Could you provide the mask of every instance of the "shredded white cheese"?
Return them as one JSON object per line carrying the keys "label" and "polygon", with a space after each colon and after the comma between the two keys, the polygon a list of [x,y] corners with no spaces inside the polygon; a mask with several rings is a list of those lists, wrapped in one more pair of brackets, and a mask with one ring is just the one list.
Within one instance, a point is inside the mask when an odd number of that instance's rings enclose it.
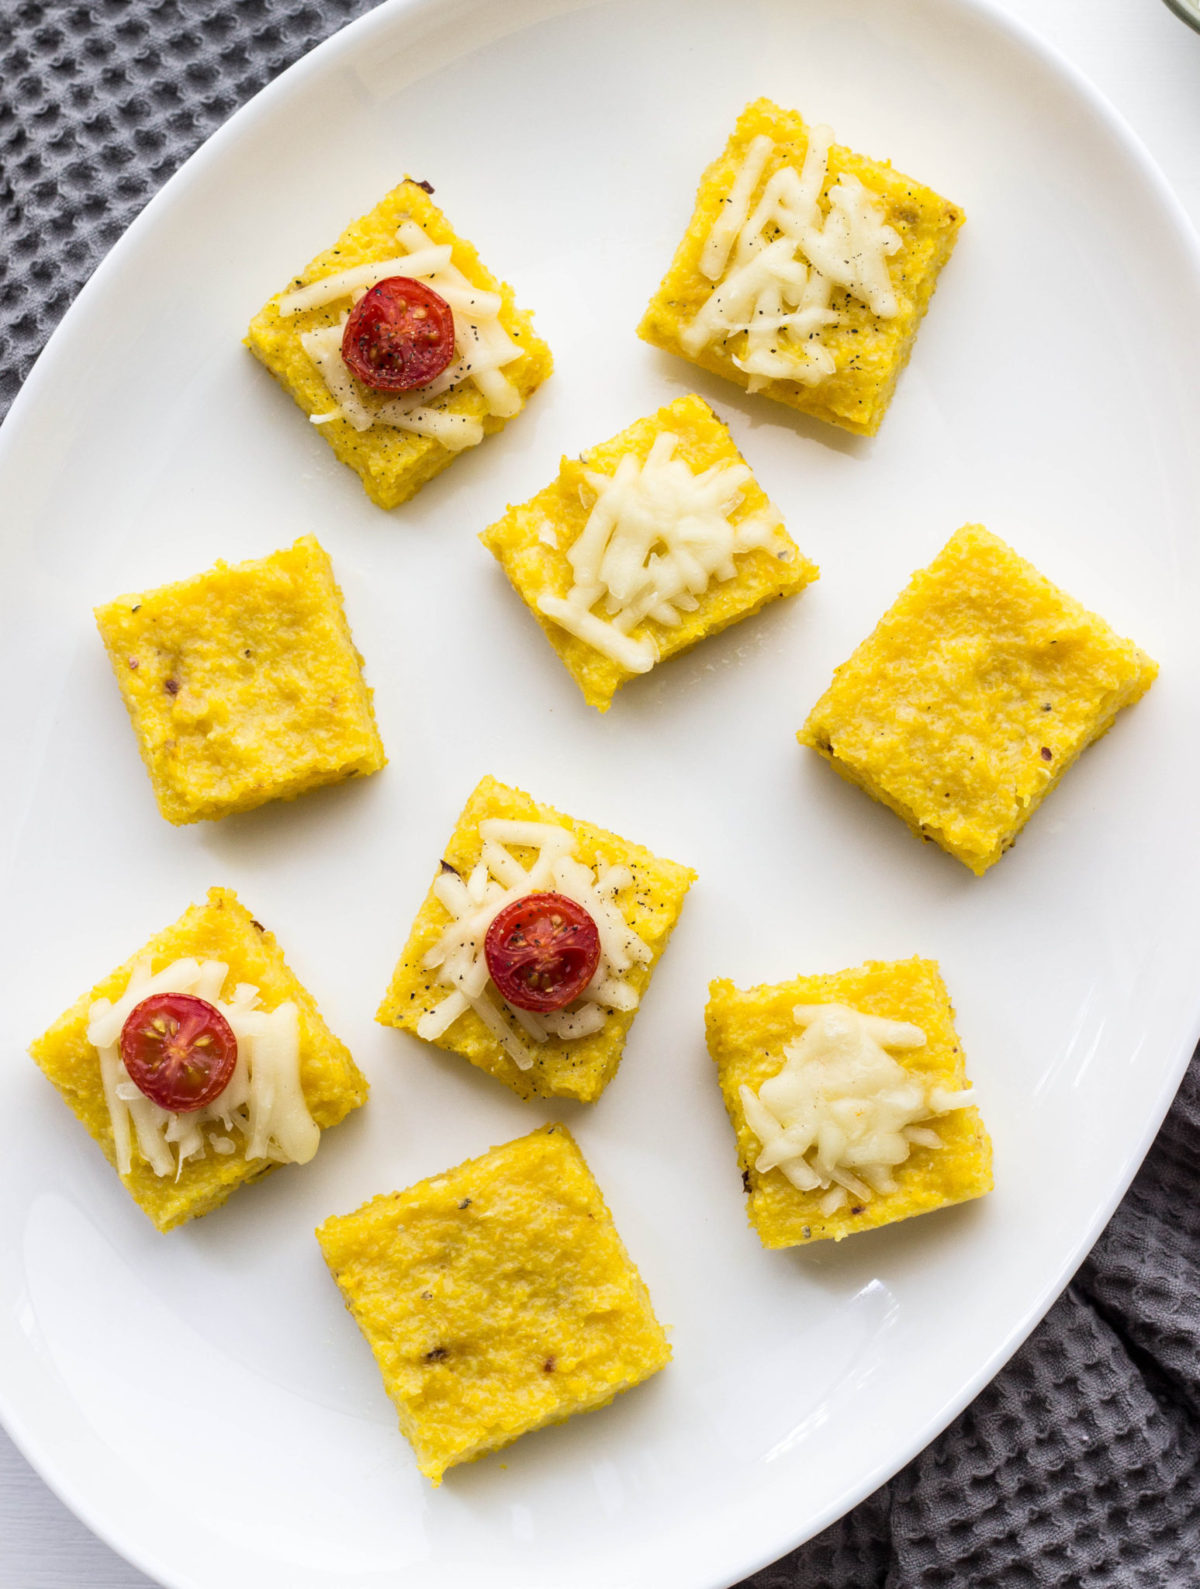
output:
{"label": "shredded white cheese", "polygon": [[[632,886],[633,876],[625,866],[602,866],[596,871],[576,857],[577,839],[558,824],[493,818],[480,822],[481,858],[466,878],[446,865],[434,884],[434,892],[451,917],[439,939],[423,958],[423,968],[436,971],[438,981],[452,991],[417,1023],[418,1036],[434,1042],[468,1009],[475,1011],[520,1070],[530,1069],[534,1058],[524,1038],[541,1045],[551,1036],[569,1041],[601,1030],[610,1010],[627,1011],[637,1006],[639,993],[624,977],[635,965],[651,960],[653,951],[629,925],[616,901],[619,894]],[[577,999],[560,1011],[535,1014],[507,1004],[491,982],[484,951],[487,928],[505,906],[531,893],[558,892],[582,905],[595,921],[600,939],[600,960],[592,980]],[[514,849],[532,853],[528,865],[516,856]]]}
{"label": "shredded white cheese", "polygon": [[476,287],[453,263],[450,245],[436,245],[419,224],[407,218],[396,231],[402,251],[391,259],[354,266],[287,293],[279,299],[279,312],[284,318],[346,300],[356,302],[366,291],[389,277],[404,276],[427,282],[449,305],[454,318],[456,358],[443,373],[424,386],[395,397],[369,391],[354,380],[342,357],[341,346],[349,305],[338,323],[301,333],[301,345],[317,369],[336,407],[310,418],[321,425],[339,417],[360,433],[380,424],[433,438],[453,452],[477,445],[485,433],[480,418],[429,406],[433,399],[470,381],[482,393],[487,414],[508,418],[521,408],[520,392],[503,371],[525,353],[500,325],[501,295]]}
{"label": "shredded white cheese", "polygon": [[659,646],[651,633],[635,637],[630,632],[648,619],[667,627],[678,627],[682,612],[695,610],[711,583],[736,576],[736,555],[777,542],[782,520],[773,506],[733,522],[751,473],[743,463],[719,462],[697,474],[675,452],[680,438],[666,431],[657,437],[644,463],[631,453],[622,457],[613,476],[585,469],[584,479],[595,500],[585,526],[567,552],[574,580],[565,597],[542,595],[537,602],[540,612],[630,672],[647,673],[659,658]]}
{"label": "shredded white cheese", "polygon": [[886,1050],[912,1051],[925,1045],[926,1035],[919,1027],[864,1014],[841,1004],[797,1006],[792,1013],[803,1035],[785,1048],[784,1068],[754,1091],[744,1083],[739,1090],[747,1124],[763,1147],[754,1165],[762,1174],[777,1166],[800,1191],[823,1191],[820,1210],[828,1216],[846,1203],[848,1195],[860,1202],[898,1190],[892,1171],[907,1159],[914,1145],[941,1148],[938,1133],[920,1123],[967,1105],[974,1098],[971,1089],[952,1091],[930,1085],[901,1066]]}
{"label": "shredded white cheese", "polygon": [[820,203],[833,133],[824,126],[812,128],[802,170],[783,164],[766,180],[756,204],[751,205],[775,146],[767,135],[758,135],[748,147],[721,212],[705,240],[699,260],[701,272],[715,284],[710,296],[681,332],[681,345],[693,356],[713,343],[744,335],[744,344],[732,361],[750,376],[749,391],[756,391],[773,378],[814,386],[836,372],[834,356],[822,339],[825,328],[838,323],[840,316],[831,306],[833,289],[840,288],[867,305],[878,319],[889,319],[900,311],[886,260],[903,246],[897,232],[884,221],[882,203],[853,175],[845,172],[829,190],[824,215]]}
{"label": "shredded white cheese", "polygon": [[[289,1000],[269,1012],[259,1009],[260,991],[251,984],[238,984],[230,1002],[219,997],[229,969],[224,963],[183,958],[152,974],[147,963],[136,965],[123,995],[114,1003],[105,997],[92,1003],[86,1039],[97,1049],[120,1173],[130,1173],[133,1140],[157,1176],[178,1178],[186,1162],[212,1151],[225,1157],[236,1152],[240,1138],[246,1159],[306,1163],[317,1151],[320,1133],[307,1108],[300,1082],[298,1008]],[[238,1056],[230,1082],[216,1100],[199,1110],[175,1114],[154,1103],[134,1084],[120,1056],[119,1039],[127,1017],[146,997],[163,992],[190,994],[208,1001],[226,1018],[238,1042]]]}

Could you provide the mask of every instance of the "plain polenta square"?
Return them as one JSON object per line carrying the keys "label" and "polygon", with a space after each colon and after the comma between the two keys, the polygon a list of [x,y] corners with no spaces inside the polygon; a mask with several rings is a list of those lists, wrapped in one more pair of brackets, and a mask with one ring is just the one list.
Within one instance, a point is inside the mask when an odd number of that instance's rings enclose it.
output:
{"label": "plain polenta square", "polygon": [[815,385],[778,377],[753,379],[737,362],[746,345],[744,328],[689,353],[680,338],[714,291],[715,282],[700,268],[707,238],[732,196],[738,173],[754,140],[763,135],[774,145],[754,189],[746,196],[750,210],[776,171],[785,166],[802,171],[811,131],[799,114],[762,98],[745,107],[722,154],[704,171],[690,223],[668,271],[637,329],[643,340],[807,414],[859,434],[875,434],[914,344],[917,331],[964,219],[962,209],[889,165],[833,144],[818,205],[828,215],[830,190],[845,176],[856,178],[882,207],[883,219],[900,238],[900,248],[886,261],[898,312],[886,318],[877,317],[865,302],[837,287],[829,303],[838,320],[822,329],[821,341],[833,357],[835,371]]}
{"label": "plain polenta square", "polygon": [[[499,324],[522,352],[503,372],[518,392],[521,406],[553,370],[550,350],[534,331],[531,314],[517,307],[512,287],[498,280],[483,264],[474,246],[456,233],[432,199],[429,186],[407,177],[369,212],[350,224],[330,249],[315,258],[253,318],[245,342],[308,416],[328,416],[334,403],[325,381],[300,341],[304,334],[337,324],[350,298],[290,315],[279,311],[284,293],[361,265],[390,260],[398,256],[397,229],[405,220],[416,221],[435,245],[450,245],[452,266],[474,287],[501,296]],[[377,422],[361,432],[339,416],[316,427],[338,457],[358,474],[368,495],[378,506],[389,510],[404,502],[460,455],[434,438]],[[444,413],[478,419],[487,434],[501,430],[508,420],[490,412],[482,392],[469,379],[430,403]]]}
{"label": "plain polenta square", "polygon": [[1138,700],[1157,675],[1157,664],[979,525],[960,528],[933,562],[917,574],[876,628],[840,668],[797,737],[829,760],[838,772],[899,814],[919,836],[933,840],[980,875],[1011,847],[1025,822],[1081,752],[1109,729],[1120,709]]}
{"label": "plain polenta square", "polygon": [[[642,998],[696,873],[615,834],[567,816],[488,776],[473,791],[446,846],[441,864],[468,878],[484,852],[479,824],[489,817],[562,825],[576,838],[576,857],[587,866],[609,865],[627,868],[631,880],[614,896],[617,909],[652,952],[649,960],[634,964],[623,976]],[[522,1098],[558,1096],[593,1102],[615,1074],[636,1009],[611,1010],[600,1030],[574,1039],[549,1036],[545,1042],[528,1044],[534,1060],[530,1069],[522,1071],[473,1008],[465,1010],[435,1042],[507,1084]],[[433,1011],[451,991],[422,963],[452,917],[431,887],[416,919],[376,1018],[382,1023],[415,1033],[423,1016]],[[524,863],[532,852],[513,846],[512,854]]]}
{"label": "plain polenta square", "polygon": [[933,1123],[943,1147],[914,1145],[908,1159],[894,1169],[897,1191],[848,1204],[828,1216],[821,1212],[822,1191],[800,1191],[777,1166],[763,1173],[755,1167],[762,1146],[747,1124],[739,1088],[757,1089],[785,1066],[784,1049],[800,1035],[792,1011],[796,1005],[839,1003],[864,1014],[916,1025],[926,1034],[925,1046],[893,1055],[906,1070],[926,1083],[953,1091],[969,1086],[952,1006],[936,962],[916,958],[895,962],[870,961],[854,969],[741,990],[725,979],[711,982],[706,1013],[707,1041],[736,1138],[749,1219],[765,1247],[778,1248],[843,1237],[980,1196],[992,1189],[992,1148],[977,1108],[966,1106],[938,1116]]}
{"label": "plain polenta square", "polygon": [[[195,905],[82,997],[30,1048],[34,1059],[117,1170],[116,1150],[97,1051],[87,1039],[90,1007],[101,997],[116,1002],[124,993],[136,966],[147,964],[154,973],[182,958],[220,961],[229,968],[219,997],[228,1000],[239,983],[250,983],[259,990],[262,1009],[271,1010],[290,999],[298,1006],[300,1079],[308,1112],[323,1132],[367,1100],[368,1085],[345,1046],[328,1030],[314,999],[289,968],[273,934],[249,914],[232,891],[214,887],[203,905]],[[280,1166],[272,1160],[247,1160],[241,1148],[225,1157],[211,1153],[184,1162],[176,1178],[158,1176],[133,1138],[130,1173],[119,1175],[132,1198],[163,1232],[219,1207],[236,1187],[264,1176]]]}
{"label": "plain polenta square", "polygon": [[421,1472],[437,1486],[448,1468],[481,1457],[539,1428],[606,1404],[666,1365],[672,1352],[643,1283],[619,1236],[598,1186],[565,1126],[549,1125],[403,1191],[377,1197],[352,1214],[329,1218],[316,1233],[328,1265],[373,1353]]}
{"label": "plain polenta square", "polygon": [[[586,483],[589,470],[612,477],[623,459],[631,456],[644,463],[657,439],[667,434],[676,437],[675,457],[683,460],[693,474],[744,462],[727,429],[703,400],[691,394],[677,399],[576,459],[563,457],[557,479],[529,501],[509,508],[506,515],[479,536],[494,554],[588,701],[602,712],[607,711],[617,690],[639,674],[576,636],[539,610],[540,597],[566,597],[575,578],[568,554],[586,527],[597,495]],[[755,546],[737,554],[734,577],[710,583],[693,610],[680,613],[678,622],[668,626],[648,616],[626,632],[635,641],[650,639],[661,662],[758,610],[767,602],[799,591],[818,577],[818,571],[780,526],[769,546]],[[728,522],[734,526],[753,516],[772,512],[771,503],[751,476]]]}
{"label": "plain polenta square", "polygon": [[163,816],[176,825],[217,818],[380,769],[386,763],[359,654],[354,646],[329,558],[312,536],[267,557],[233,566],[224,563],[184,581],[118,599],[96,609],[96,617]]}

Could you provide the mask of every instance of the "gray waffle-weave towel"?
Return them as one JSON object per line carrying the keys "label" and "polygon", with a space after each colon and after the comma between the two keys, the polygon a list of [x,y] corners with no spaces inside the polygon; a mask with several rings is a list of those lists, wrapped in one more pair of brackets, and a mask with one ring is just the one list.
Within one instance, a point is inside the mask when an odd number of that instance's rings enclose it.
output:
{"label": "gray waffle-weave towel", "polygon": [[[1068,1589],[1193,1589],[1200,1584],[1200,1211],[1195,1189],[1200,1132],[1200,1073],[1195,1062],[1155,1148],[1091,1257],[1030,1342],[956,1423],[882,1490],[816,1540],[747,1581],[742,1589]],[[3,206],[3,257],[0,261],[0,414],[6,410],[48,335],[91,270],[156,189],[218,124],[291,61],[370,5],[366,0],[91,0],[90,4],[0,0],[0,202]]]}

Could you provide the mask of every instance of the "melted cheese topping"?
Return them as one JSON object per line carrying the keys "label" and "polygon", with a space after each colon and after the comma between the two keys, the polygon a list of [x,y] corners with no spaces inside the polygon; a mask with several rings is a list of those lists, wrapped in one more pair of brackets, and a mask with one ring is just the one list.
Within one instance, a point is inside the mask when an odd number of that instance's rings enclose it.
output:
{"label": "melted cheese topping", "polygon": [[951,1091],[928,1084],[903,1068],[886,1050],[911,1050],[925,1046],[925,1033],[916,1026],[868,1015],[838,1004],[798,1006],[792,1011],[803,1036],[785,1048],[785,1067],[754,1091],[744,1084],[739,1090],[748,1126],[763,1146],[754,1166],[763,1173],[777,1166],[800,1191],[824,1190],[820,1211],[831,1215],[852,1196],[860,1202],[898,1190],[892,1171],[907,1159],[914,1144],[938,1149],[943,1145],[936,1132],[920,1123],[969,1104],[972,1090]]}
{"label": "melted cheese topping", "polygon": [[834,355],[822,340],[823,329],[840,321],[830,302],[835,286],[864,302],[878,319],[894,318],[899,309],[886,260],[902,246],[898,233],[884,222],[882,203],[854,176],[845,172],[827,194],[828,210],[822,215],[820,202],[833,135],[828,127],[813,127],[801,172],[783,164],[766,182],[756,204],[750,207],[775,144],[763,134],[750,143],[726,201],[701,250],[700,270],[715,286],[708,299],[681,334],[681,346],[693,357],[710,344],[744,334],[746,343],[732,361],[750,376],[749,391],[756,391],[772,379],[794,380],[811,388],[835,373]]}
{"label": "melted cheese topping", "polygon": [[431,437],[453,452],[481,442],[484,432],[480,419],[428,406],[433,399],[470,380],[484,396],[487,412],[505,419],[520,411],[520,393],[504,373],[505,367],[523,356],[524,350],[511,340],[500,323],[501,295],[475,287],[453,263],[450,245],[436,245],[420,225],[409,218],[398,227],[397,238],[405,251],[392,259],[354,266],[282,295],[277,308],[284,318],[346,299],[357,302],[369,289],[389,277],[404,276],[427,282],[450,306],[454,319],[456,358],[437,378],[414,391],[390,398],[370,391],[354,380],[340,352],[348,307],[337,324],[301,333],[301,344],[316,367],[336,406],[326,413],[310,416],[319,425],[340,417],[360,433],[380,424]]}
{"label": "melted cheese topping", "polygon": [[[571,1040],[589,1035],[603,1028],[608,1011],[636,1009],[639,993],[623,976],[636,964],[650,961],[653,951],[629,926],[614,899],[634,881],[626,867],[605,866],[596,871],[576,858],[577,840],[568,830],[556,824],[494,818],[481,821],[482,857],[466,879],[445,862],[433,890],[452,918],[422,962],[423,968],[437,971],[438,981],[453,991],[418,1023],[418,1036],[434,1042],[468,1009],[474,1010],[520,1069],[529,1070],[534,1058],[513,1022],[537,1045],[551,1036]],[[561,893],[584,907],[595,921],[600,937],[600,959],[595,975],[580,997],[560,1011],[536,1014],[508,1005],[491,983],[483,947],[487,930],[497,914],[515,900],[543,890]],[[515,848],[535,852],[528,868],[511,852]]]}
{"label": "melted cheese topping", "polygon": [[735,556],[774,541],[782,520],[774,507],[732,523],[751,475],[745,464],[722,461],[696,475],[676,452],[678,436],[660,433],[644,463],[631,453],[622,457],[613,476],[585,470],[584,479],[595,499],[586,524],[567,553],[574,580],[565,598],[543,594],[537,609],[569,632],[633,673],[647,673],[660,656],[652,634],[634,638],[630,632],[647,618],[668,627],[679,626],[681,611],[694,611],[713,580],[723,581],[736,576]]}
{"label": "melted cheese topping", "polygon": [[[223,963],[184,958],[152,975],[147,963],[136,966],[124,993],[115,1003],[106,998],[95,1001],[89,1011],[88,1041],[97,1049],[119,1169],[123,1175],[131,1170],[133,1138],[158,1177],[179,1176],[185,1163],[210,1151],[225,1157],[236,1152],[240,1138],[246,1160],[307,1163],[317,1151],[320,1131],[309,1113],[300,1082],[298,1008],[289,1000],[268,1012],[257,1008],[261,995],[253,984],[238,984],[229,1003],[219,998],[229,968]],[[145,1096],[131,1079],[120,1056],[119,1039],[124,1023],[137,1005],[154,993],[192,994],[212,1004],[227,1020],[238,1042],[238,1056],[230,1082],[216,1100],[199,1110],[174,1114]]]}

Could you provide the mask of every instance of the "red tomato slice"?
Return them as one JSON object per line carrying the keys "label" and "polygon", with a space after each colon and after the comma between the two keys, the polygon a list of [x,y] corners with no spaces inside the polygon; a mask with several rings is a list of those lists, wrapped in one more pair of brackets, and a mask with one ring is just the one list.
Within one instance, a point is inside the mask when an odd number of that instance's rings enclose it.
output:
{"label": "red tomato slice", "polygon": [[132,1081],[151,1101],[172,1112],[193,1112],[213,1102],[229,1084],[237,1059],[237,1038],[224,1016],[211,1003],[192,995],[164,992],[145,998],[128,1016],[119,1039],[120,1055]]}
{"label": "red tomato slice", "polygon": [[563,1008],[581,994],[594,975],[600,959],[600,940],[596,923],[585,908],[560,893],[548,892],[527,895],[506,906],[492,921],[485,938],[485,956],[492,979],[503,998],[515,1007],[534,1012],[549,1013]]}
{"label": "red tomato slice", "polygon": [[400,276],[387,278],[366,292],[349,314],[343,333],[342,356],[351,373],[367,387],[382,391],[406,391],[429,384],[448,367],[455,353],[454,315],[446,301],[427,284]]}

